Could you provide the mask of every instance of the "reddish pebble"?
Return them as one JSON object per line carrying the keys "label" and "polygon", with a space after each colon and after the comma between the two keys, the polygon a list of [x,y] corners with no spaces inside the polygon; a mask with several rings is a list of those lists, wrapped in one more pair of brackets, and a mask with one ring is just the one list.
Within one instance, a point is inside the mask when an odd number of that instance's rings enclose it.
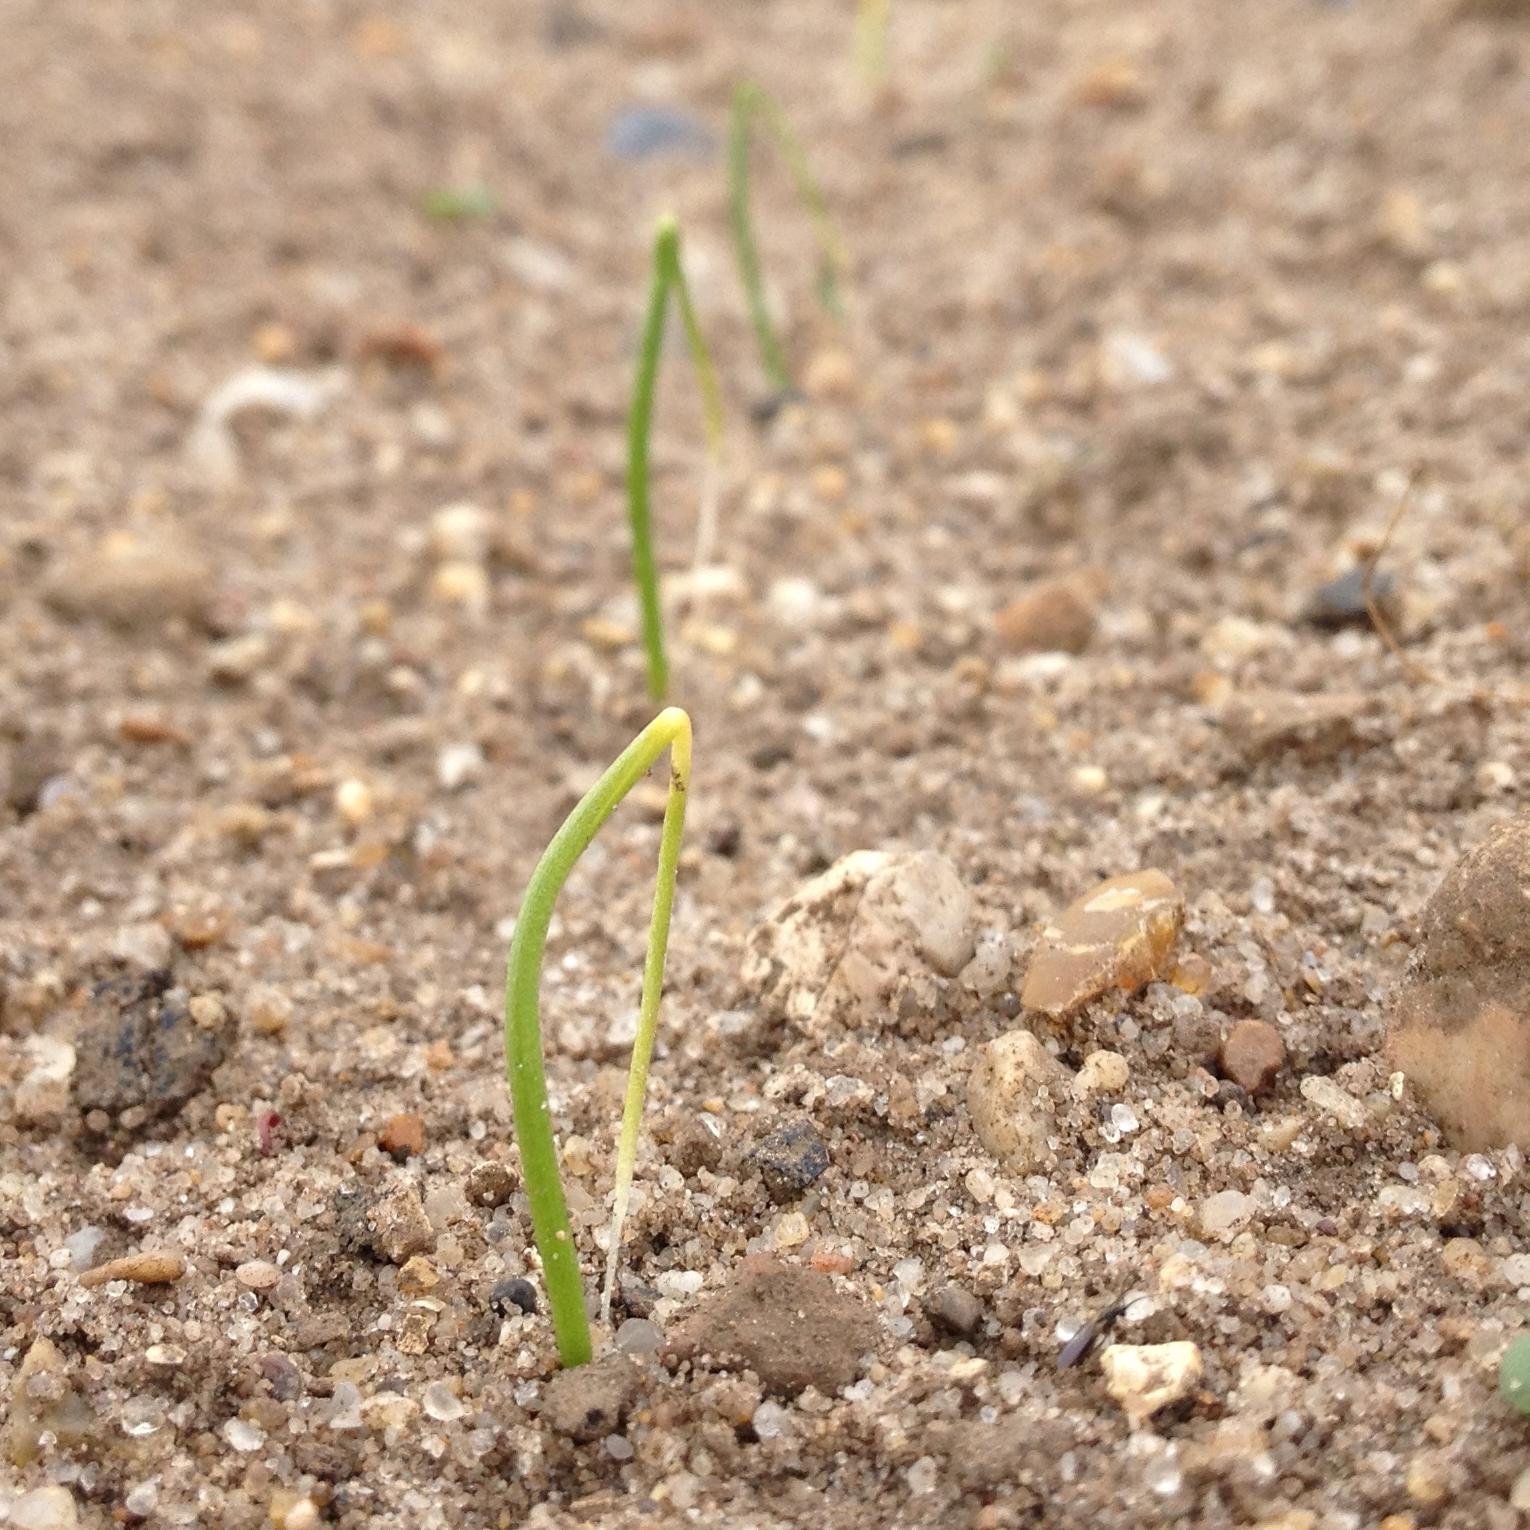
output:
{"label": "reddish pebble", "polygon": [[1224,1076],[1252,1095],[1269,1088],[1284,1063],[1285,1047],[1279,1032],[1270,1024],[1257,1020],[1243,1020],[1234,1025],[1222,1043],[1220,1057],[1221,1072]]}
{"label": "reddish pebble", "polygon": [[389,1118],[383,1125],[378,1134],[378,1145],[397,1160],[402,1161],[423,1151],[425,1144],[425,1127],[423,1117],[417,1113],[400,1113]]}

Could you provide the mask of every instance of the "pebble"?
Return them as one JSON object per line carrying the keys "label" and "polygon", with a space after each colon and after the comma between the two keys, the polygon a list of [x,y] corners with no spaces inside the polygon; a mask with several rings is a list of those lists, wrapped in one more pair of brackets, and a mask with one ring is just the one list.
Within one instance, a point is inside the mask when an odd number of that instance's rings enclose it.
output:
{"label": "pebble", "polygon": [[807,1118],[797,1118],[765,1137],[754,1150],[750,1160],[758,1169],[767,1190],[776,1201],[789,1200],[801,1194],[825,1172],[829,1164],[829,1151],[815,1125]]}
{"label": "pebble", "polygon": [[1457,1147],[1469,1152],[1513,1144],[1530,1148],[1530,929],[1525,891],[1530,885],[1530,814],[1522,813],[1496,828],[1455,864],[1427,903],[1422,916],[1422,936],[1391,1010],[1389,1048],[1392,1066],[1401,1071]]}
{"label": "pebble", "polygon": [[704,158],[710,155],[714,146],[713,136],[699,119],[677,109],[636,104],[619,110],[609,121],[605,138],[606,151],[618,159],[633,161],[678,154],[690,158]]}
{"label": "pebble", "polygon": [[400,1162],[423,1152],[425,1145],[425,1123],[422,1115],[414,1112],[397,1113],[388,1118],[378,1132],[377,1140],[379,1147]]}
{"label": "pebble", "polygon": [[1328,1076],[1310,1075],[1301,1081],[1300,1093],[1321,1112],[1351,1131],[1359,1131],[1367,1125],[1368,1117],[1363,1105]]}
{"label": "pebble", "polygon": [[170,1284],[181,1279],[186,1269],[185,1261],[181,1256],[169,1253],[137,1253],[112,1260],[84,1272],[79,1278],[80,1286],[92,1288],[116,1281],[140,1284]]}
{"label": "pebble", "polygon": [[937,980],[956,977],[974,955],[976,931],[972,901],[950,861],[934,851],[899,853],[859,851],[842,858],[791,897],[749,937],[741,976],[746,987],[758,995],[763,1012],[813,1029],[838,1022],[847,1026],[885,1025],[902,999],[933,1007]]}
{"label": "pebble", "polygon": [[272,1290],[279,1283],[282,1273],[281,1269],[270,1261],[255,1259],[240,1264],[235,1271],[235,1278],[240,1284],[253,1291],[265,1293]]}
{"label": "pebble", "polygon": [[1279,1031],[1272,1024],[1257,1020],[1244,1020],[1236,1023],[1221,1042],[1219,1062],[1221,1073],[1252,1096],[1271,1087],[1285,1060],[1285,1047]]}
{"label": "pebble", "polygon": [[1366,694],[1342,692],[1315,694],[1264,690],[1235,693],[1222,708],[1219,720],[1228,739],[1250,763],[1288,756],[1310,766],[1333,760],[1347,750],[1364,746],[1369,740],[1365,723],[1371,706]]}
{"label": "pebble", "polygon": [[45,591],[48,602],[61,614],[73,618],[101,620],[125,630],[152,628],[177,617],[197,623],[205,620],[214,581],[211,567],[191,543],[167,531],[148,536],[119,529],[109,534],[86,553],[61,559],[48,579]]}
{"label": "pebble", "polygon": [[[1366,566],[1358,566],[1326,583],[1313,592],[1302,613],[1304,622],[1323,628],[1336,629],[1351,625],[1369,625],[1371,621],[1365,598]],[[1385,611],[1395,595],[1395,580],[1389,574],[1377,573],[1371,581],[1371,593],[1377,605]]]}
{"label": "pebble", "polygon": [[640,1390],[644,1374],[636,1362],[622,1350],[611,1350],[590,1363],[557,1372],[544,1387],[540,1410],[542,1420],[555,1431],[582,1443],[616,1433]]}
{"label": "pebble", "polygon": [[979,1299],[964,1287],[954,1284],[939,1286],[925,1301],[925,1311],[931,1322],[953,1334],[965,1337],[975,1332],[983,1317],[983,1306]]}
{"label": "pebble", "polygon": [[676,1362],[708,1356],[753,1370],[769,1392],[792,1396],[811,1386],[830,1396],[855,1379],[864,1356],[877,1347],[878,1327],[874,1314],[861,1297],[840,1291],[827,1274],[781,1261],[771,1254],[749,1255],[723,1288],[707,1297],[668,1342],[665,1355]]}
{"label": "pebble", "polygon": [[462,502],[446,506],[433,514],[430,532],[432,550],[437,560],[445,562],[458,561],[468,563],[481,562],[489,556],[494,538],[494,522],[492,516],[480,507],[470,503]]}
{"label": "pebble", "polygon": [[1174,1341],[1168,1343],[1145,1345],[1112,1344],[1103,1350],[1100,1358],[1108,1392],[1120,1405],[1134,1428],[1142,1427],[1157,1412],[1189,1395],[1200,1381],[1203,1367],[1198,1345],[1189,1341]]}
{"label": "pebble", "polygon": [[521,1277],[510,1277],[496,1282],[490,1293],[490,1304],[496,1311],[507,1312],[514,1308],[527,1315],[536,1313],[538,1305],[537,1291],[531,1282]]}
{"label": "pebble", "polygon": [[6,1523],[13,1530],[75,1530],[79,1523],[75,1500],[67,1488],[60,1486],[45,1486],[22,1494],[11,1502]]}
{"label": "pebble", "polygon": [[1093,602],[1079,580],[1057,579],[1037,584],[999,611],[994,621],[1000,646],[1009,653],[1057,652],[1079,654],[1087,647],[1096,630],[1097,620]]}
{"label": "pebble", "polygon": [[206,1086],[215,1070],[225,1060],[230,1038],[230,1027],[210,1029],[197,1025],[181,995],[170,989],[168,972],[128,975],[97,986],[74,1040],[78,1062],[71,1082],[75,1103],[83,1111],[100,1110],[115,1114],[137,1107],[148,1120],[171,1112]]}
{"label": "pebble", "polygon": [[1067,1018],[1092,999],[1114,988],[1130,994],[1164,975],[1171,965],[1171,957],[1184,917],[1184,899],[1163,871],[1149,869],[1107,880],[1073,903],[1043,929],[1020,995],[1025,1008],[1058,1019]]}
{"label": "pebble", "polygon": [[1053,1105],[1062,1101],[1071,1081],[1068,1072],[1030,1031],[1020,1029],[1003,1034],[985,1045],[968,1079],[968,1106],[977,1135],[985,1148],[1008,1169],[1016,1173],[1028,1173],[1047,1162],[1051,1155],[1049,1140],[1059,1129]]}
{"label": "pebble", "polygon": [[1086,1056],[1072,1083],[1074,1093],[1082,1097],[1100,1094],[1119,1094],[1129,1082],[1130,1072],[1128,1063],[1121,1054],[1106,1050],[1096,1050]]}

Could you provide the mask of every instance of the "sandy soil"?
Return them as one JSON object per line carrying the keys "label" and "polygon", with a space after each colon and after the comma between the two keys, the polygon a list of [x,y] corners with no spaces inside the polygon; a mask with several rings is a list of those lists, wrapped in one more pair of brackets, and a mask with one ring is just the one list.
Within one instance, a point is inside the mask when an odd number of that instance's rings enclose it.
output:
{"label": "sandy soil", "polygon": [[[1496,1393],[1496,1357],[1523,1317],[1526,1167],[1515,1149],[1462,1157],[1388,1076],[1382,1028],[1426,899],[1449,863],[1526,796],[1524,454],[1530,434],[1530,36],[1522,5],[895,2],[891,99],[870,103],[853,76],[845,6],[771,4],[72,6],[0,0],[0,719],[8,777],[0,840],[0,1394],[10,1399],[0,1509],[19,1524],[1267,1526],[1269,1530],[1514,1526],[1530,1443]],[[730,407],[721,579],[698,601],[671,577],[677,694],[697,722],[697,776],[627,1269],[627,1312],[673,1335],[758,1252],[819,1269],[877,1335],[852,1384],[777,1397],[751,1372],[650,1359],[607,1434],[576,1441],[544,1409],[555,1362],[547,1322],[491,1295],[536,1270],[504,1096],[498,1008],[508,925],[535,857],[569,805],[646,718],[621,493],[625,404],[653,217],[673,208]],[[972,895],[991,962],[867,1023],[779,1021],[742,975],[748,933],[838,857],[858,849],[940,851]],[[561,905],[546,986],[553,1096],[592,1284],[662,799],[649,793],[612,824]],[[807,143],[853,251],[846,325],[814,313],[807,236],[778,167],[760,162],[761,239],[806,399],[756,423],[764,386],[730,260],[720,143],[731,84],[748,72],[776,91]],[[1178,949],[1211,972],[1096,1001],[1061,1026],[1023,1015],[1017,993],[1042,922],[1104,877],[1163,870],[1188,905]],[[1007,1174],[974,1134],[966,1085],[980,1047],[1025,1025],[1071,1069],[1101,1048],[1125,1058],[1127,1082],[1104,1096],[1065,1092],[1043,1163]],[[1094,1356],[1059,1370],[1064,1339],[1129,1292],[1114,1339],[1198,1345],[1200,1383],[1134,1430]],[[660,551],[678,576],[694,537],[701,425],[680,363],[668,367],[656,451]],[[1313,592],[1369,555],[1413,470],[1425,473],[1387,558],[1406,668],[1363,622],[1309,621]],[[1094,631],[1063,658],[1006,649],[995,616],[1039,579],[1081,573]],[[715,147],[633,161],[610,152],[611,120],[638,103],[691,113]],[[1251,1017],[1278,1029],[1287,1063],[1257,1099],[1215,1076],[1216,1030]],[[829,1168],[798,1196],[768,1193],[755,1147],[802,1116],[822,1135]],[[252,365],[297,374],[299,410],[209,408]],[[111,1258],[178,1255],[170,1283],[80,1280]],[[421,212],[434,189],[483,184],[495,210],[453,222]],[[1273,725],[1233,724],[1231,706],[1256,691]]]}

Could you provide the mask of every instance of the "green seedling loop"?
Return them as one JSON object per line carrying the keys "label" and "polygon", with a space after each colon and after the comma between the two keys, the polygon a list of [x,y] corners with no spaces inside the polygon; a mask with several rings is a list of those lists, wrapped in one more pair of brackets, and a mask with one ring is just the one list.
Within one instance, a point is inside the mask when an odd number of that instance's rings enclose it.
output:
{"label": "green seedling loop", "polygon": [[647,311],[641,338],[628,424],[627,500],[632,537],[633,572],[640,606],[649,693],[655,701],[667,695],[669,676],[656,562],[653,550],[650,501],[650,447],[655,394],[669,300],[674,292],[702,398],[709,467],[715,468],[722,454],[723,421],[721,392],[683,273],[678,229],[672,217],[660,219],[653,249],[653,274]]}
{"label": "green seedling loop", "polygon": [[692,732],[688,713],[672,706],[660,713],[617,758],[566,819],[540,858],[526,891],[508,955],[505,1015],[506,1071],[523,1174],[560,1360],[565,1367],[588,1363],[592,1354],[591,1335],[548,1104],[541,1038],[539,992],[544,949],[556,899],[576,862],[618,805],[667,749],[672,770],[663,825],[639,1012],[617,1155],[615,1198],[604,1293],[607,1316],[619,1252],[620,1235],[635,1163],[639,1125],[657,1022],[690,773]]}
{"label": "green seedling loop", "polygon": [[847,265],[844,249],[822,193],[808,166],[806,155],[779,106],[756,83],[745,81],[736,86],[731,109],[728,158],[730,215],[736,258],[763,364],[773,389],[785,393],[792,387],[789,369],[766,302],[749,198],[749,175],[753,121],[760,118],[771,133],[808,215],[820,253],[818,290],[821,303],[835,318],[840,317],[839,280]]}

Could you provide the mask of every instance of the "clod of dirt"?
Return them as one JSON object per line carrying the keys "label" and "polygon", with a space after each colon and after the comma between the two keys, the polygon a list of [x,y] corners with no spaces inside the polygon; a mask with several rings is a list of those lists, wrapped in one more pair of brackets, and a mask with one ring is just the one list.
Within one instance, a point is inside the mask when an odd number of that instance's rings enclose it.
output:
{"label": "clod of dirt", "polygon": [[435,1236],[415,1184],[401,1175],[382,1193],[374,1196],[362,1185],[346,1185],[336,1192],[331,1203],[336,1225],[336,1237],[342,1245],[369,1252],[390,1263],[402,1266],[412,1256],[434,1250]]}
{"label": "clod of dirt", "polygon": [[642,1387],[643,1373],[639,1365],[621,1350],[612,1350],[587,1364],[559,1372],[546,1384],[541,1404],[541,1418],[555,1431],[582,1443],[615,1433]]}
{"label": "clod of dirt", "polygon": [[750,936],[741,974],[746,986],[759,994],[763,1010],[806,1026],[875,1024],[889,1014],[905,994],[926,1007],[933,1002],[937,977],[955,978],[975,952],[975,934],[972,901],[949,860],[934,851],[895,853],[859,851],[842,858],[788,900]]}
{"label": "clod of dirt", "polygon": [[1221,1043],[1219,1061],[1222,1075],[1252,1095],[1262,1092],[1272,1085],[1285,1060],[1285,1046],[1278,1030],[1267,1022],[1256,1020],[1244,1020],[1235,1024]]}
{"label": "clod of dirt", "polygon": [[1168,876],[1155,868],[1109,879],[1070,905],[1042,934],[1029,968],[1021,996],[1024,1008],[1058,1019],[1066,1018],[1092,999],[1114,988],[1130,994],[1166,974],[1184,915],[1184,899]]}
{"label": "clod of dirt", "polygon": [[1101,1364],[1109,1393],[1120,1405],[1134,1428],[1143,1426],[1154,1413],[1188,1396],[1203,1375],[1199,1347],[1190,1340],[1148,1345],[1110,1345],[1101,1353]]}
{"label": "clod of dirt", "polygon": [[1453,867],[1428,902],[1422,918],[1422,942],[1412,958],[1391,1017],[1390,1054],[1451,1138],[1466,1151],[1508,1145],[1530,1146],[1530,900],[1530,814],[1522,814],[1495,829]]}
{"label": "clod of dirt", "polygon": [[176,616],[196,623],[205,620],[213,579],[212,570],[197,549],[181,538],[162,532],[150,537],[117,530],[86,553],[61,559],[46,584],[46,599],[60,613],[74,618],[98,619],[124,629],[150,628]]}
{"label": "clod of dirt", "polygon": [[778,1201],[789,1200],[799,1195],[823,1174],[829,1165],[828,1149],[814,1124],[805,1118],[800,1118],[771,1133],[758,1144],[751,1157],[768,1192]]}
{"label": "clod of dirt", "polygon": [[707,1299],[670,1339],[665,1356],[678,1361],[707,1356],[753,1370],[767,1390],[792,1396],[810,1386],[831,1395],[855,1379],[863,1357],[877,1346],[878,1328],[875,1317],[860,1297],[841,1292],[827,1274],[782,1262],[773,1255],[753,1255],[746,1259],[727,1285]]}
{"label": "clod of dirt", "polygon": [[68,766],[62,743],[56,736],[46,731],[33,731],[18,739],[11,749],[4,779],[4,801],[18,816],[25,817],[37,809],[49,781],[62,774]]}
{"label": "clod of dirt", "polygon": [[994,626],[1001,646],[1011,653],[1053,652],[1082,653],[1095,633],[1097,622],[1092,592],[1078,579],[1056,579],[1035,585],[997,614]]}
{"label": "clod of dirt", "polygon": [[1250,764],[1287,755],[1307,764],[1319,764],[1332,759],[1347,749],[1361,747],[1369,742],[1364,724],[1370,705],[1367,697],[1358,693],[1311,694],[1266,690],[1235,695],[1222,709],[1221,722],[1228,739]]}
{"label": "clod of dirt", "polygon": [[1000,1035],[985,1046],[968,1080],[968,1106],[976,1132],[984,1147],[1011,1172],[1027,1174],[1046,1162],[1052,1153],[1049,1141],[1059,1130],[1054,1107],[1064,1100],[1072,1082],[1068,1070],[1049,1053],[1035,1035],[1023,1029]]}
{"label": "clod of dirt", "polygon": [[26,1039],[30,1067],[17,1086],[14,1099],[16,1117],[21,1123],[31,1125],[50,1125],[64,1115],[69,1105],[70,1083],[77,1061],[76,1050],[71,1044],[52,1036],[33,1036]]}
{"label": "clod of dirt", "polygon": [[506,1164],[490,1161],[478,1164],[467,1174],[464,1189],[466,1197],[471,1205],[492,1209],[507,1203],[514,1193],[516,1182],[514,1175]]}
{"label": "clod of dirt", "polygon": [[99,1110],[114,1114],[138,1109],[145,1121],[167,1114],[204,1088],[226,1055],[232,1031],[226,1020],[210,1027],[198,1023],[180,991],[171,989],[168,970],[128,975],[98,985],[91,998],[91,1009],[75,1035],[76,1064],[72,1082],[75,1102],[82,1111]]}

